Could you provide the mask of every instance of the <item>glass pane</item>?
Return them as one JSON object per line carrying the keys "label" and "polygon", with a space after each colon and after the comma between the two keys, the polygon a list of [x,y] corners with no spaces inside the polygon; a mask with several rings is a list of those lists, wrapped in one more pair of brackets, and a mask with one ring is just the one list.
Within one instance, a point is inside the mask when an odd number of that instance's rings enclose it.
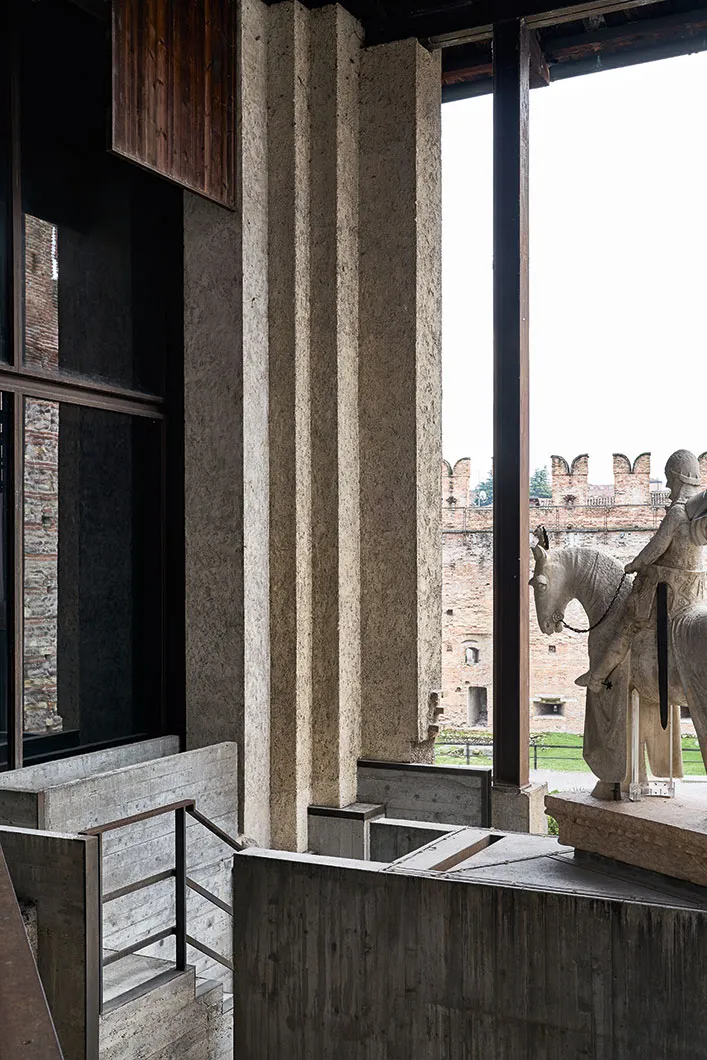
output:
{"label": "glass pane", "polygon": [[25,567],[24,718],[27,756],[74,745],[89,745],[157,730],[161,698],[161,666],[160,423],[116,413],[26,398],[24,414],[24,563]]}
{"label": "glass pane", "polygon": [[7,30],[8,12],[6,4],[0,14],[0,361],[11,361],[10,313],[11,309],[10,299],[11,291],[10,281],[11,271],[10,242],[11,228],[11,206],[10,199],[11,175],[10,142],[10,87],[9,36]]}
{"label": "glass pane", "polygon": [[6,395],[0,393],[0,769],[6,768],[8,763],[8,703],[9,648],[8,631],[9,603],[8,599],[11,576],[8,561],[8,546],[11,508],[7,491],[8,477],[10,433],[9,427],[8,406]]}
{"label": "glass pane", "polygon": [[[671,504],[707,487],[707,459],[704,428],[705,360],[704,320],[707,148],[702,129],[701,97],[707,85],[707,53],[607,71],[600,77],[572,77],[531,95],[531,280],[531,468],[548,468],[551,494],[539,512],[531,508],[531,529],[542,522],[548,530],[549,558],[538,552],[532,568],[547,577],[531,598],[531,761],[552,790],[593,789],[597,780],[585,755],[598,767],[597,736],[611,716],[615,747],[622,747],[629,644],[635,645],[632,673],[657,673],[656,642],[657,609],[645,587],[652,577],[674,584],[685,577],[684,558],[642,557],[642,575],[627,574],[632,594],[613,598],[625,572],[653,539]],[[656,725],[658,688],[643,682],[641,711],[647,710],[640,766],[657,782],[670,768],[671,725],[674,775],[705,774],[694,730],[685,701],[671,708],[667,733]],[[681,467],[694,466],[681,493],[669,493],[665,465],[674,451],[685,448],[694,453]],[[588,673],[600,685],[597,694],[574,682]],[[696,556],[687,566],[699,569],[704,560]],[[630,195],[616,196],[616,188],[631,189]],[[594,638],[581,632],[596,624]],[[638,616],[632,642],[632,613]]]}
{"label": "glass pane", "polygon": [[161,395],[165,358],[178,336],[178,314],[174,310],[181,282],[179,239],[181,232],[181,195],[175,187],[106,152],[107,80],[104,67],[104,28],[98,20],[71,4],[24,4],[23,11],[21,62],[22,191],[25,250],[25,365],[64,372]]}
{"label": "glass pane", "polygon": [[443,455],[441,488],[442,516],[443,602],[441,651],[443,727],[436,741],[436,763],[490,765],[493,717],[493,519],[492,236],[492,102],[490,97],[445,104],[442,113],[443,197]]}

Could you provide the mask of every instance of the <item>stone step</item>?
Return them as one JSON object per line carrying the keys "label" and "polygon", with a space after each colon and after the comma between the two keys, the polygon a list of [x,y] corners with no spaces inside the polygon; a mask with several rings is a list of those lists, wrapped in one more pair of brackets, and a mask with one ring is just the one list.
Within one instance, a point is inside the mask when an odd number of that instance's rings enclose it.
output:
{"label": "stone step", "polygon": [[223,1008],[224,992],[223,983],[216,980],[204,978],[197,978],[195,995],[198,1001],[210,1007],[216,1008],[221,1012]]}
{"label": "stone step", "polygon": [[138,985],[135,994],[121,995],[121,1001],[102,1015],[100,1022],[100,1060],[145,1060],[161,1050],[169,1050],[190,1028],[203,1012],[205,1021],[208,1008],[195,1000],[195,969],[191,966],[179,973],[172,968],[155,976],[152,983]]}
{"label": "stone step", "polygon": [[[123,995],[134,996],[132,992],[141,987],[150,989],[155,985],[154,980],[166,973],[174,970],[174,963],[140,954],[132,954],[105,967],[103,974],[103,988],[104,1006],[109,1010],[116,1007]],[[105,950],[103,956],[108,956],[115,951]]]}
{"label": "stone step", "polygon": [[195,1018],[188,1030],[181,1038],[172,1042],[169,1046],[149,1055],[144,1060],[233,1060],[233,1023],[231,1013],[220,1014],[201,1005],[201,1015]]}

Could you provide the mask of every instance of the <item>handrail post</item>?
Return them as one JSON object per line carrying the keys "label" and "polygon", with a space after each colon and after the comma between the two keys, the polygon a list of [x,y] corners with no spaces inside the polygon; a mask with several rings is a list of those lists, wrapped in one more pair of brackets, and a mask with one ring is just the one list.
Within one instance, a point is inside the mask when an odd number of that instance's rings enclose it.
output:
{"label": "handrail post", "polygon": [[175,920],[176,954],[175,963],[178,971],[186,970],[186,937],[187,933],[186,914],[187,887],[186,880],[186,809],[182,807],[175,810]]}
{"label": "handrail post", "polygon": [[98,951],[99,955],[98,968],[98,1004],[99,1016],[104,1012],[104,976],[103,953],[103,837],[101,833],[96,836],[97,842],[97,864],[98,916]]}

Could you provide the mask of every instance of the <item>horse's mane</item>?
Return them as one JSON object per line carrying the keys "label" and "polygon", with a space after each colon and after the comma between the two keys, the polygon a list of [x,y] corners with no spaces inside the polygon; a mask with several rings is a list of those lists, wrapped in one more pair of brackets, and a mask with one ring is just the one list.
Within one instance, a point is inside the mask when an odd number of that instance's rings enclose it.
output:
{"label": "horse's mane", "polygon": [[620,561],[607,552],[593,547],[572,545],[552,550],[549,555],[556,557],[561,553],[566,554],[577,572],[591,572],[592,568],[596,571],[623,573],[623,566]]}
{"label": "horse's mane", "polygon": [[623,566],[615,557],[597,548],[572,545],[548,551],[548,562],[558,564],[564,569],[577,597],[589,615],[589,609],[601,611],[618,589],[618,600],[622,601],[630,591],[631,579],[621,580],[624,576]]}

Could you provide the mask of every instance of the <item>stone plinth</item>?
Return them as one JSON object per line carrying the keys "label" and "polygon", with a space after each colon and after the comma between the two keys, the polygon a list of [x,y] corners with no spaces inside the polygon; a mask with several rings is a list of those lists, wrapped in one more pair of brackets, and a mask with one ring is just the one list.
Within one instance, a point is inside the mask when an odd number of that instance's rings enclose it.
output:
{"label": "stone plinth", "polygon": [[631,865],[688,881],[707,887],[707,801],[692,799],[672,799],[650,798],[634,803],[628,801],[604,802],[594,799],[588,792],[546,796],[546,809],[558,822],[560,843]]}

